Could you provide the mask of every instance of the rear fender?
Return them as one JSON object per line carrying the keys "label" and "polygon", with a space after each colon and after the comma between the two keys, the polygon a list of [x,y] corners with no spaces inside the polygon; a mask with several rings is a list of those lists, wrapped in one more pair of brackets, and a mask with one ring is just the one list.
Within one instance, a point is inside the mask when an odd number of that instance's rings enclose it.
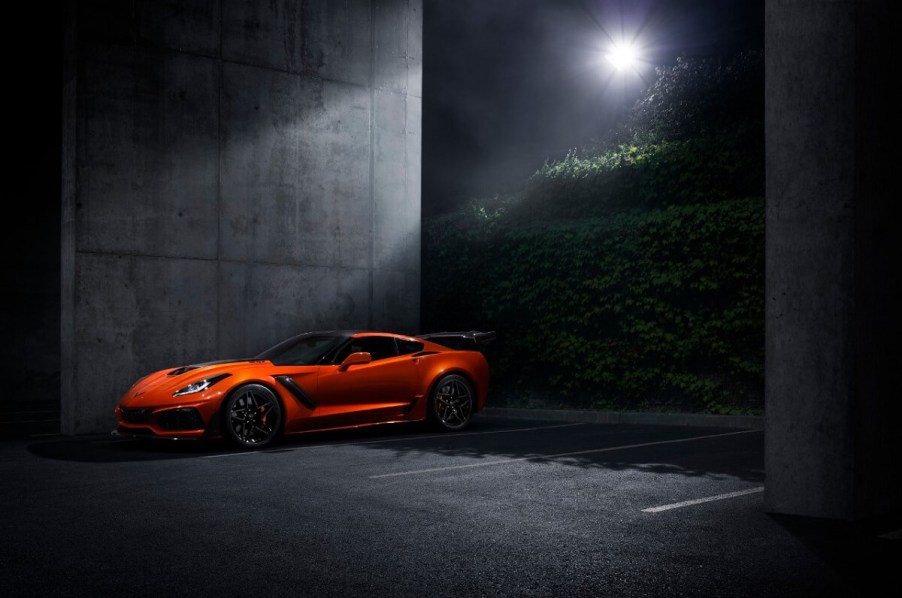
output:
{"label": "rear fender", "polygon": [[474,351],[456,351],[424,356],[420,360],[421,373],[423,382],[421,387],[426,389],[423,403],[424,414],[426,404],[439,380],[446,375],[457,374],[466,378],[472,385],[476,394],[476,411],[480,411],[483,407],[487,398],[488,386],[488,366],[482,354]]}

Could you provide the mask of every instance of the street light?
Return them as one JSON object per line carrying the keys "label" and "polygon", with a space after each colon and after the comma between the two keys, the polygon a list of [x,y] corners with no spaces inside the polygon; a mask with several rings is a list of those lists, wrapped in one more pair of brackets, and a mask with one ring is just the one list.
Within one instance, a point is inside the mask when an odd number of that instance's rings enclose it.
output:
{"label": "street light", "polygon": [[625,41],[620,43],[614,43],[611,48],[605,55],[608,61],[612,63],[617,70],[624,71],[636,70],[640,61],[638,48],[632,44]]}

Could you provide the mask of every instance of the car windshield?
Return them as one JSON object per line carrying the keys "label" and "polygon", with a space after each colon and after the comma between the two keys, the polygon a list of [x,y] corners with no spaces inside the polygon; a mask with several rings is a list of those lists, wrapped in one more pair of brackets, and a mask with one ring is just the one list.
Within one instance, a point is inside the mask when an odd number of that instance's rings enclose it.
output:
{"label": "car windshield", "polygon": [[288,339],[261,353],[254,359],[269,360],[275,365],[314,365],[320,362],[325,355],[347,338],[347,336],[336,334],[308,333]]}

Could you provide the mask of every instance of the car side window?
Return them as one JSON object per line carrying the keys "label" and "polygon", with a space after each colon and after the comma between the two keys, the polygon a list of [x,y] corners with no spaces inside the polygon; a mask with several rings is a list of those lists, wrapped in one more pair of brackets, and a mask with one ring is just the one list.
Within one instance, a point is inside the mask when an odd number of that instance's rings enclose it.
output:
{"label": "car side window", "polygon": [[397,339],[397,342],[400,355],[406,355],[416,353],[422,351],[425,345],[421,342],[414,341],[401,339]]}
{"label": "car side window", "polygon": [[394,338],[390,337],[371,336],[352,338],[337,354],[334,363],[339,364],[352,353],[361,352],[367,352],[371,354],[373,362],[383,359],[397,356],[398,354]]}

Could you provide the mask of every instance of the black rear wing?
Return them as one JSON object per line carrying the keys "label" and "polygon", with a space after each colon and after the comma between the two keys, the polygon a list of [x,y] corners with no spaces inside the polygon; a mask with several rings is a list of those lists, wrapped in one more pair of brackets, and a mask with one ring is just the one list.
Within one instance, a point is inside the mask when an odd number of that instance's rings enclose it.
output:
{"label": "black rear wing", "polygon": [[496,338],[496,332],[466,331],[468,332],[442,332],[419,335],[418,338],[434,342],[455,350],[481,350]]}

